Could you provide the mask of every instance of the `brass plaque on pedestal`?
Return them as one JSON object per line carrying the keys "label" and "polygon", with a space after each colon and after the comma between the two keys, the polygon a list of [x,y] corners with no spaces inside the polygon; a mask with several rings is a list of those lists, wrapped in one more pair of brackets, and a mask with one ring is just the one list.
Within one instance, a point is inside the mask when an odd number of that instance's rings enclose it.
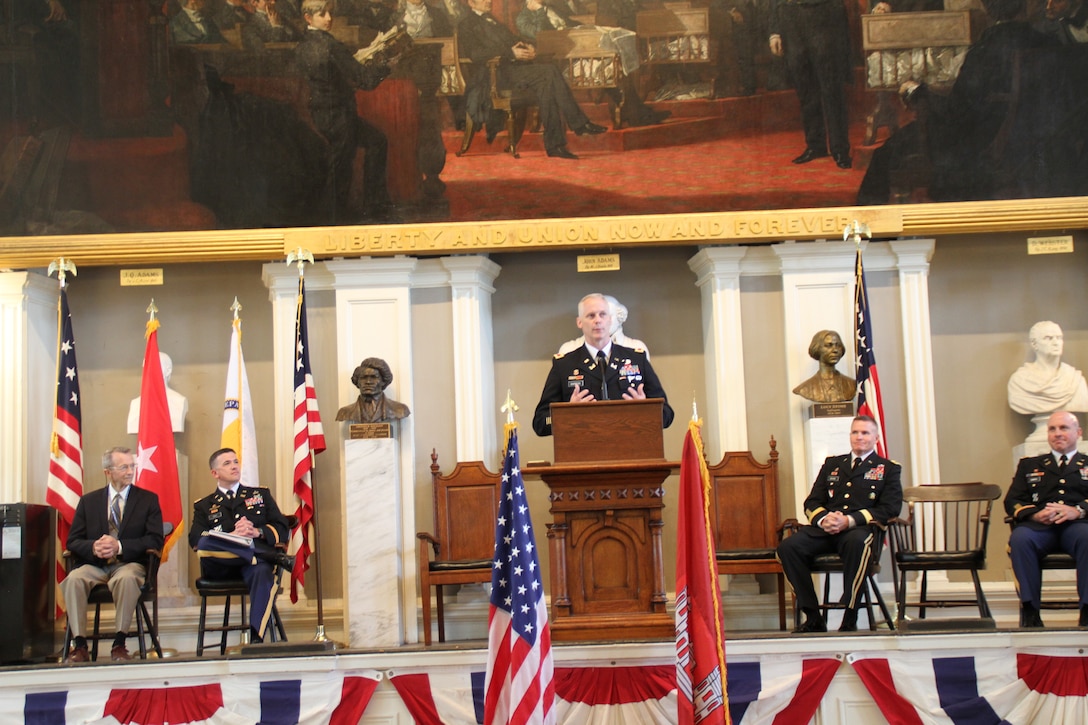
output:
{"label": "brass plaque on pedestal", "polygon": [[854,405],[852,401],[840,401],[842,402],[819,403],[814,403],[812,417],[817,418],[846,417],[850,417],[854,416]]}
{"label": "brass plaque on pedestal", "polygon": [[382,439],[393,438],[391,423],[367,423],[353,424],[349,426],[349,439]]}

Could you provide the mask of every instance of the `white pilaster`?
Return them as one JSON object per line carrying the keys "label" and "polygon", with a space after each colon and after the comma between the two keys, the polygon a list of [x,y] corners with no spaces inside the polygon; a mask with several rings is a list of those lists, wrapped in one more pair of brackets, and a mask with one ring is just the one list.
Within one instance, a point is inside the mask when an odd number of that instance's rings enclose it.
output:
{"label": "white pilaster", "polygon": [[910,442],[909,467],[914,485],[940,483],[938,439],[936,420],[930,311],[928,292],[929,263],[935,247],[935,239],[891,241],[890,246],[896,257],[899,274],[901,321],[903,331],[904,373],[906,385],[908,424],[908,438]]}
{"label": "white pilaster", "polygon": [[[353,370],[366,357],[378,357],[385,360],[393,373],[393,382],[386,390],[387,395],[413,408],[413,399],[410,286],[416,260],[403,257],[329,261],[324,265],[333,278],[336,292],[338,400],[346,402],[356,399],[358,391],[349,383]],[[393,576],[399,580],[400,596],[395,609],[397,616],[391,623],[403,643],[414,643],[418,637],[416,623],[416,585],[414,492],[414,420],[410,415],[396,424],[398,459],[391,486],[372,491],[370,507],[393,515],[396,526],[387,533],[393,541],[374,541],[372,549],[382,555],[366,557],[365,569],[377,576]],[[371,606],[388,610],[391,600],[387,597],[383,601],[353,602],[354,608]],[[349,519],[344,529],[345,537],[361,535],[355,522]],[[351,477],[347,470],[349,463],[345,450],[342,480],[346,486]],[[345,546],[345,582],[353,563]],[[329,425],[347,425],[330,421]]]}
{"label": "white pilaster", "polygon": [[23,502],[44,503],[49,459],[49,448],[56,391],[57,305],[59,294],[58,283],[39,273],[21,271],[0,273],[0,336],[5,342],[0,348],[0,407],[0,502]]}
{"label": "white pilaster", "polygon": [[747,429],[744,357],[740,295],[741,260],[749,250],[744,246],[705,247],[689,260],[688,265],[696,276],[696,283],[701,293],[705,375],[707,386],[706,410],[703,414],[706,427],[705,443],[708,459],[713,463],[719,460],[725,451],[749,451]]}
{"label": "white pilaster", "polygon": [[[839,371],[853,378],[854,340],[854,317],[853,302],[855,245],[846,243],[818,241],[804,244],[791,243],[779,244],[772,247],[780,259],[783,291],[785,348],[787,363],[787,389],[791,390],[818,370],[818,363],[809,357],[808,348],[813,335],[821,329],[838,331],[847,350],[838,367]],[[792,461],[806,461],[804,426],[806,408],[812,404],[800,396],[791,394],[789,400],[789,423]],[[794,465],[793,515],[804,521],[803,502],[818,470],[808,470],[808,466]],[[849,439],[843,439],[843,452],[848,449]],[[782,515],[791,516],[791,511],[784,510]],[[790,500],[783,496],[783,504]]]}
{"label": "white pilaster", "polygon": [[502,268],[484,256],[442,257],[441,262],[449,274],[452,293],[452,317],[457,461],[480,460],[493,469],[498,458],[499,446],[496,424],[498,414],[495,403],[494,382],[494,342],[491,300],[494,290],[493,284]]}

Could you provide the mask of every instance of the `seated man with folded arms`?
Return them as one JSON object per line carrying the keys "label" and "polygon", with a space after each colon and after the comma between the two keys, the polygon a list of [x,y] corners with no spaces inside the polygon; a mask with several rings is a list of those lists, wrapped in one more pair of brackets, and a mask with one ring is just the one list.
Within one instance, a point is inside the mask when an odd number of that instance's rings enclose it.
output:
{"label": "seated man with folded arms", "polygon": [[77,565],[60,584],[68,615],[68,626],[73,637],[73,649],[65,654],[65,662],[80,663],[89,661],[86,620],[89,592],[97,584],[107,584],[115,605],[116,632],[111,652],[112,661],[125,661],[133,659],[126,647],[127,634],[145,582],[149,549],[162,550],[164,542],[163,519],[156,493],[133,486],[136,471],[131,449],[115,446],[103,453],[102,464],[108,486],[84,494],[78,503],[66,544]]}
{"label": "seated man with folded arms", "polygon": [[589,403],[599,400],[610,400],[659,398],[663,400],[663,428],[671,425],[674,415],[661,384],[644,351],[640,349],[627,348],[613,342],[611,338],[612,323],[610,307],[606,298],[597,292],[583,297],[578,306],[577,325],[584,335],[585,344],[565,354],[556,354],[534,414],[533,429],[539,437],[552,435],[550,412],[551,403]]}
{"label": "seated man with folded arms", "polygon": [[810,523],[782,541],[776,555],[795,594],[797,606],[806,616],[806,620],[794,633],[826,632],[827,628],[812,581],[811,566],[816,557],[825,554],[838,554],[843,560],[844,615],[839,632],[857,631],[857,610],[871,557],[879,555],[880,546],[888,521],[900,515],[902,506],[901,465],[875,453],[879,425],[869,415],[859,415],[852,421],[850,435],[851,453],[827,457],[803,506]]}
{"label": "seated man with folded arms", "polygon": [[564,123],[578,135],[603,133],[608,129],[591,122],[579,106],[556,64],[536,62],[536,46],[526,42],[491,15],[492,0],[467,0],[471,11],[464,16],[457,29],[460,53],[472,61],[466,77],[466,108],[476,124],[488,126],[487,134],[490,142],[497,131],[496,119],[491,119],[490,72],[486,63],[493,58],[499,58],[499,83],[502,90],[510,90],[532,97],[537,104],[542,125],[545,149],[548,156],[569,159],[579,158],[567,146]]}
{"label": "seated man with folded arms", "polygon": [[1088,484],[1088,455],[1078,452],[1077,445],[1081,435],[1081,427],[1075,415],[1068,411],[1056,411],[1048,418],[1047,435],[1051,451],[1041,456],[1021,458],[1004,501],[1006,510],[1015,522],[1009,539],[1010,556],[1021,603],[1020,627],[1039,628],[1044,626],[1040,616],[1041,594],[1040,559],[1048,553],[1062,551],[1071,555],[1076,562],[1078,595],[1080,603],[1079,626],[1088,626]]}
{"label": "seated man with folded arms", "polygon": [[[241,576],[249,588],[251,643],[262,643],[271,614],[277,584],[274,574],[274,564],[289,570],[293,569],[294,559],[276,547],[287,542],[289,534],[288,522],[279,509],[268,488],[241,486],[241,468],[236,452],[228,447],[213,452],[209,460],[211,474],[217,481],[216,491],[195,502],[188,543],[198,552],[202,578],[214,580],[233,580]],[[241,539],[223,538],[215,534],[233,534]]]}

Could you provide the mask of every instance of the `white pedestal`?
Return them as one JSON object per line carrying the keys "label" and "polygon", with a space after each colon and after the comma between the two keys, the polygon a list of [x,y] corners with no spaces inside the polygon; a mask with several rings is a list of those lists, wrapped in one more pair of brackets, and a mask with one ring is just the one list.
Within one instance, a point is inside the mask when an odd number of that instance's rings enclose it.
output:
{"label": "white pedestal", "polygon": [[345,515],[344,556],[345,565],[344,620],[351,647],[379,647],[400,645],[401,613],[399,579],[401,572],[399,551],[400,489],[398,446],[394,439],[344,440],[343,458]]}
{"label": "white pedestal", "polygon": [[[180,535],[165,562],[160,565],[158,576],[159,601],[160,607],[176,608],[194,605],[199,601],[191,588],[191,581],[189,571],[189,557],[188,530],[184,530]],[[188,470],[188,457],[179,451],[176,455],[183,520],[191,524],[191,508],[186,512],[186,505],[190,506]]]}
{"label": "white pedestal", "polygon": [[[829,418],[807,418],[804,423],[806,463],[806,480],[812,484],[828,456],[844,454],[850,450],[850,431],[853,419],[852,415]],[[811,409],[807,412],[811,415]]]}

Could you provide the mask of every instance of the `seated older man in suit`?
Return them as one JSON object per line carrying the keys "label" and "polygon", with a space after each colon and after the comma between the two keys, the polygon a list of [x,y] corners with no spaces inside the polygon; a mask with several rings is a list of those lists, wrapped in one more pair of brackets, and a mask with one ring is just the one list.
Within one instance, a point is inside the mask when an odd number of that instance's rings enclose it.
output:
{"label": "seated older man in suit", "polygon": [[[470,59],[473,65],[470,75],[466,79],[468,112],[476,123],[484,124],[491,113],[487,61],[496,57],[501,58],[499,83],[505,88],[534,97],[538,104],[547,156],[577,159],[567,146],[564,122],[578,135],[604,133],[607,129],[591,122],[578,105],[555,64],[534,62],[536,54],[534,46],[522,40],[508,28],[498,22],[490,13],[492,0],[468,0],[470,11],[458,25],[459,46],[462,54]],[[488,129],[489,139],[494,137],[494,122]]]}
{"label": "seated older man in suit", "polygon": [[89,593],[94,586],[105,583],[109,587],[115,606],[116,633],[111,653],[112,661],[126,661],[132,659],[126,647],[127,633],[140,597],[140,590],[145,580],[148,549],[162,549],[164,541],[162,514],[157,494],[132,485],[135,477],[135,464],[130,448],[114,447],[104,453],[102,463],[108,485],[84,495],[78,503],[66,544],[78,564],[61,583],[60,587],[68,612],[68,625],[73,637],[73,649],[65,654],[65,662],[78,663],[89,661],[86,621]]}

